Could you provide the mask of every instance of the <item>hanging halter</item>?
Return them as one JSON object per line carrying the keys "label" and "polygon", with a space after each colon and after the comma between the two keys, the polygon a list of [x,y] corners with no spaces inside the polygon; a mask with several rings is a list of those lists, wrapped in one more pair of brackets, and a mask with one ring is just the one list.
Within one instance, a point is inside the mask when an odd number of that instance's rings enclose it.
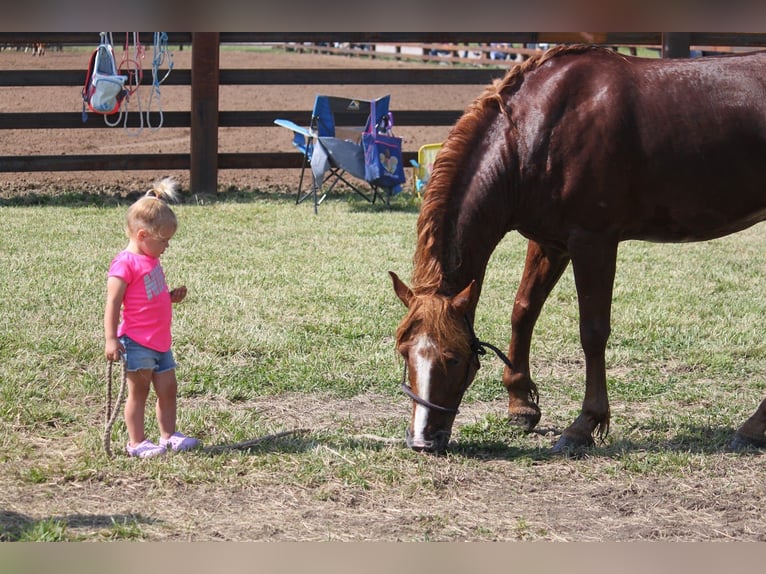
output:
{"label": "hanging halter", "polygon": [[136,97],[140,124],[136,130],[129,130],[127,123],[128,121],[129,103],[132,95],[138,91],[143,77],[143,69],[144,49],[140,42],[139,36],[139,32],[133,32],[133,41],[134,53],[132,58],[130,54],[130,33],[126,32],[123,57],[119,67],[120,74],[127,76],[128,79],[125,84],[127,92],[124,101],[124,105],[121,109],[121,114],[117,121],[114,125],[117,125],[122,118],[123,124],[129,135],[138,135],[142,132],[144,125],[143,115],[140,97]]}
{"label": "hanging halter", "polygon": [[[161,98],[160,85],[166,80],[173,68],[173,55],[168,48],[168,37],[166,32],[154,32],[154,38],[152,68],[152,87],[147,104],[146,117],[147,124],[151,130],[157,130],[163,125],[163,113],[161,103]],[[150,116],[152,106],[152,102],[155,95],[157,102],[157,109],[159,116],[159,124],[156,126],[152,126]],[[164,75],[160,80],[160,68],[166,60],[168,68]]]}

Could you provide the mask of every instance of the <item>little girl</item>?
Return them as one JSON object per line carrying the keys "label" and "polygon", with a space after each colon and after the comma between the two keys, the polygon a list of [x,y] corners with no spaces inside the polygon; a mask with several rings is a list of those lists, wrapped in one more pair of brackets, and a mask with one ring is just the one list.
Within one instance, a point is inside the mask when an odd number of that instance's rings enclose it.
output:
{"label": "little girl", "polygon": [[[129,244],[111,262],[107,280],[107,293],[104,320],[106,358],[111,361],[125,360],[128,393],[124,413],[129,439],[126,448],[128,455],[145,458],[161,455],[168,449],[183,451],[200,446],[200,441],[176,432],[176,404],[177,392],[176,365],[171,348],[172,303],[180,303],[187,294],[186,286],[182,286],[169,291],[159,259],[177,229],[176,216],[166,203],[177,199],[177,184],[171,177],[156,182],[154,187],[128,209],[126,227]],[[156,413],[160,432],[159,445],[150,441],[145,437],[144,416],[151,383],[157,396]]]}

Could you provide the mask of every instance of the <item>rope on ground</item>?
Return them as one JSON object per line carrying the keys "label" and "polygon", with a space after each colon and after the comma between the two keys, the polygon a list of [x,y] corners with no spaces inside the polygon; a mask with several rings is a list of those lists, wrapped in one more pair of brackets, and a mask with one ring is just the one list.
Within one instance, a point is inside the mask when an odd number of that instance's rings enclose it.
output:
{"label": "rope on ground", "polygon": [[394,444],[403,443],[403,439],[390,437],[385,437],[376,435],[368,434],[356,434],[352,438],[362,439],[390,444]]}
{"label": "rope on ground", "polygon": [[235,450],[246,450],[263,443],[277,440],[292,435],[303,435],[311,432],[310,429],[293,429],[263,436],[258,438],[229,445],[220,445],[202,448],[202,450],[209,453],[217,453]]}

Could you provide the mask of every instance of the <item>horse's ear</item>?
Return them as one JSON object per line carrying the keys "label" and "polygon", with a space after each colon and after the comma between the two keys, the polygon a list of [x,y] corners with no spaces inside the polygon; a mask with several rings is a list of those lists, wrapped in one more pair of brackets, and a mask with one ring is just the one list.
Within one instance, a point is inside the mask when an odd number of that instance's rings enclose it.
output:
{"label": "horse's ear", "polygon": [[389,270],[389,275],[391,276],[393,283],[393,287],[396,294],[406,307],[409,308],[410,302],[413,296],[411,289],[405,285],[397,275],[393,272]]}
{"label": "horse's ear", "polygon": [[476,295],[476,281],[472,280],[468,286],[450,300],[450,304],[459,314],[465,314],[472,305],[475,300]]}

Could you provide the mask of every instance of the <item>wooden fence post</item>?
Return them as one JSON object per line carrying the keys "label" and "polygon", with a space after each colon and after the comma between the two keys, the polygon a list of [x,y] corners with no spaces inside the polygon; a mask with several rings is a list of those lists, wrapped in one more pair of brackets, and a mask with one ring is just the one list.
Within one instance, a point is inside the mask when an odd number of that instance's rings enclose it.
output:
{"label": "wooden fence post", "polygon": [[690,33],[686,32],[662,32],[662,58],[688,58],[690,55]]}
{"label": "wooden fence post", "polygon": [[219,101],[219,52],[220,38],[219,33],[201,33],[193,32],[192,37],[191,103],[190,181],[191,193],[215,193],[217,189],[218,163],[218,123]]}

